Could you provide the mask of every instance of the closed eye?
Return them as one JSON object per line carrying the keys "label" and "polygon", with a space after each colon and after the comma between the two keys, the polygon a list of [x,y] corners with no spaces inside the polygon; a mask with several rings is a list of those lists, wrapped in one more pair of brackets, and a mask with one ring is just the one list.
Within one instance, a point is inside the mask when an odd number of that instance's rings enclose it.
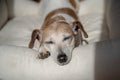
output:
{"label": "closed eye", "polygon": [[68,36],[64,38],[63,41],[65,41],[73,38],[71,37],[73,36]]}
{"label": "closed eye", "polygon": [[52,41],[47,41],[44,43],[49,44],[54,44],[54,42]]}

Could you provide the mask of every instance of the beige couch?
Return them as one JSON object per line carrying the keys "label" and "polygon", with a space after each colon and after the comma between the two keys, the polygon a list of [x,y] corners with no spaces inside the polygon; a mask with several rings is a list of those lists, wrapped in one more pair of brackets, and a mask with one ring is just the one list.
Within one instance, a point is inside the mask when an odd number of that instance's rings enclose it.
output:
{"label": "beige couch", "polygon": [[72,59],[70,63],[64,66],[60,66],[54,62],[54,60],[50,57],[44,60],[37,59],[36,56],[40,53],[36,51],[28,48],[28,43],[29,43],[32,30],[36,28],[40,28],[41,24],[41,21],[39,13],[40,13],[40,4],[35,2],[31,0],[0,0],[0,80],[120,80],[120,37],[120,26],[119,28],[120,22],[120,9],[119,11],[120,6],[120,1],[118,0],[86,0],[81,2],[80,5],[79,15],[82,22],[89,36],[88,40],[89,44],[77,47],[73,52],[73,54]]}

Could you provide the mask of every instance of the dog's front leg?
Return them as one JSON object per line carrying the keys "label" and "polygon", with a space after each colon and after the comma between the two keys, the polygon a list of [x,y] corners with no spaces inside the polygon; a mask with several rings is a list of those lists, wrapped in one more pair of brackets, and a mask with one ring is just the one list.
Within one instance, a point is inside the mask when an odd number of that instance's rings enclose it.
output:
{"label": "dog's front leg", "polygon": [[39,52],[40,52],[38,56],[39,59],[44,59],[49,57],[50,56],[50,52],[46,50],[43,46],[40,46],[40,48]]}

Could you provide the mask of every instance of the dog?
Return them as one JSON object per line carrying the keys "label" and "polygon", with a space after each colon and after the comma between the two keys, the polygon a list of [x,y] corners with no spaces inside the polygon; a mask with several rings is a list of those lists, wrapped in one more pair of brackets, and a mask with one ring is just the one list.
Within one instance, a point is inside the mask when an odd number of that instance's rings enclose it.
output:
{"label": "dog", "polygon": [[41,29],[37,29],[33,30],[31,38],[29,45],[29,48],[33,48],[34,46],[35,41],[38,40],[40,44],[40,54],[37,56],[41,59],[44,59],[50,56],[51,55],[56,63],[60,65],[64,65],[68,64],[71,60],[72,56],[72,53],[73,49],[83,43],[83,41],[87,41],[83,39],[83,35],[86,39],[88,36],[88,35],[84,29],[77,15],[77,10],[78,8],[76,0],[41,0],[40,3],[41,3],[43,7],[41,13],[42,11],[44,12],[42,17],[44,18],[43,23]]}

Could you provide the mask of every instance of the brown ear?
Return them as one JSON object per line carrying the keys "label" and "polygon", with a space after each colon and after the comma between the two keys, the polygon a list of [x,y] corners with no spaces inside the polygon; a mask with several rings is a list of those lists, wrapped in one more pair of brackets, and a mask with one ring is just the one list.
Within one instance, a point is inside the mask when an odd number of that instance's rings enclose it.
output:
{"label": "brown ear", "polygon": [[33,48],[34,46],[35,40],[37,40],[35,39],[40,40],[40,36],[41,38],[40,34],[40,30],[36,29],[32,32],[31,40],[29,44],[29,48]]}
{"label": "brown ear", "polygon": [[74,0],[69,0],[69,1],[74,8],[76,9],[77,7],[76,1]]}
{"label": "brown ear", "polygon": [[76,34],[80,29],[82,31],[85,38],[88,38],[88,35],[84,29],[82,25],[79,21],[75,21],[74,23],[73,21],[73,25],[72,28],[75,33]]}

